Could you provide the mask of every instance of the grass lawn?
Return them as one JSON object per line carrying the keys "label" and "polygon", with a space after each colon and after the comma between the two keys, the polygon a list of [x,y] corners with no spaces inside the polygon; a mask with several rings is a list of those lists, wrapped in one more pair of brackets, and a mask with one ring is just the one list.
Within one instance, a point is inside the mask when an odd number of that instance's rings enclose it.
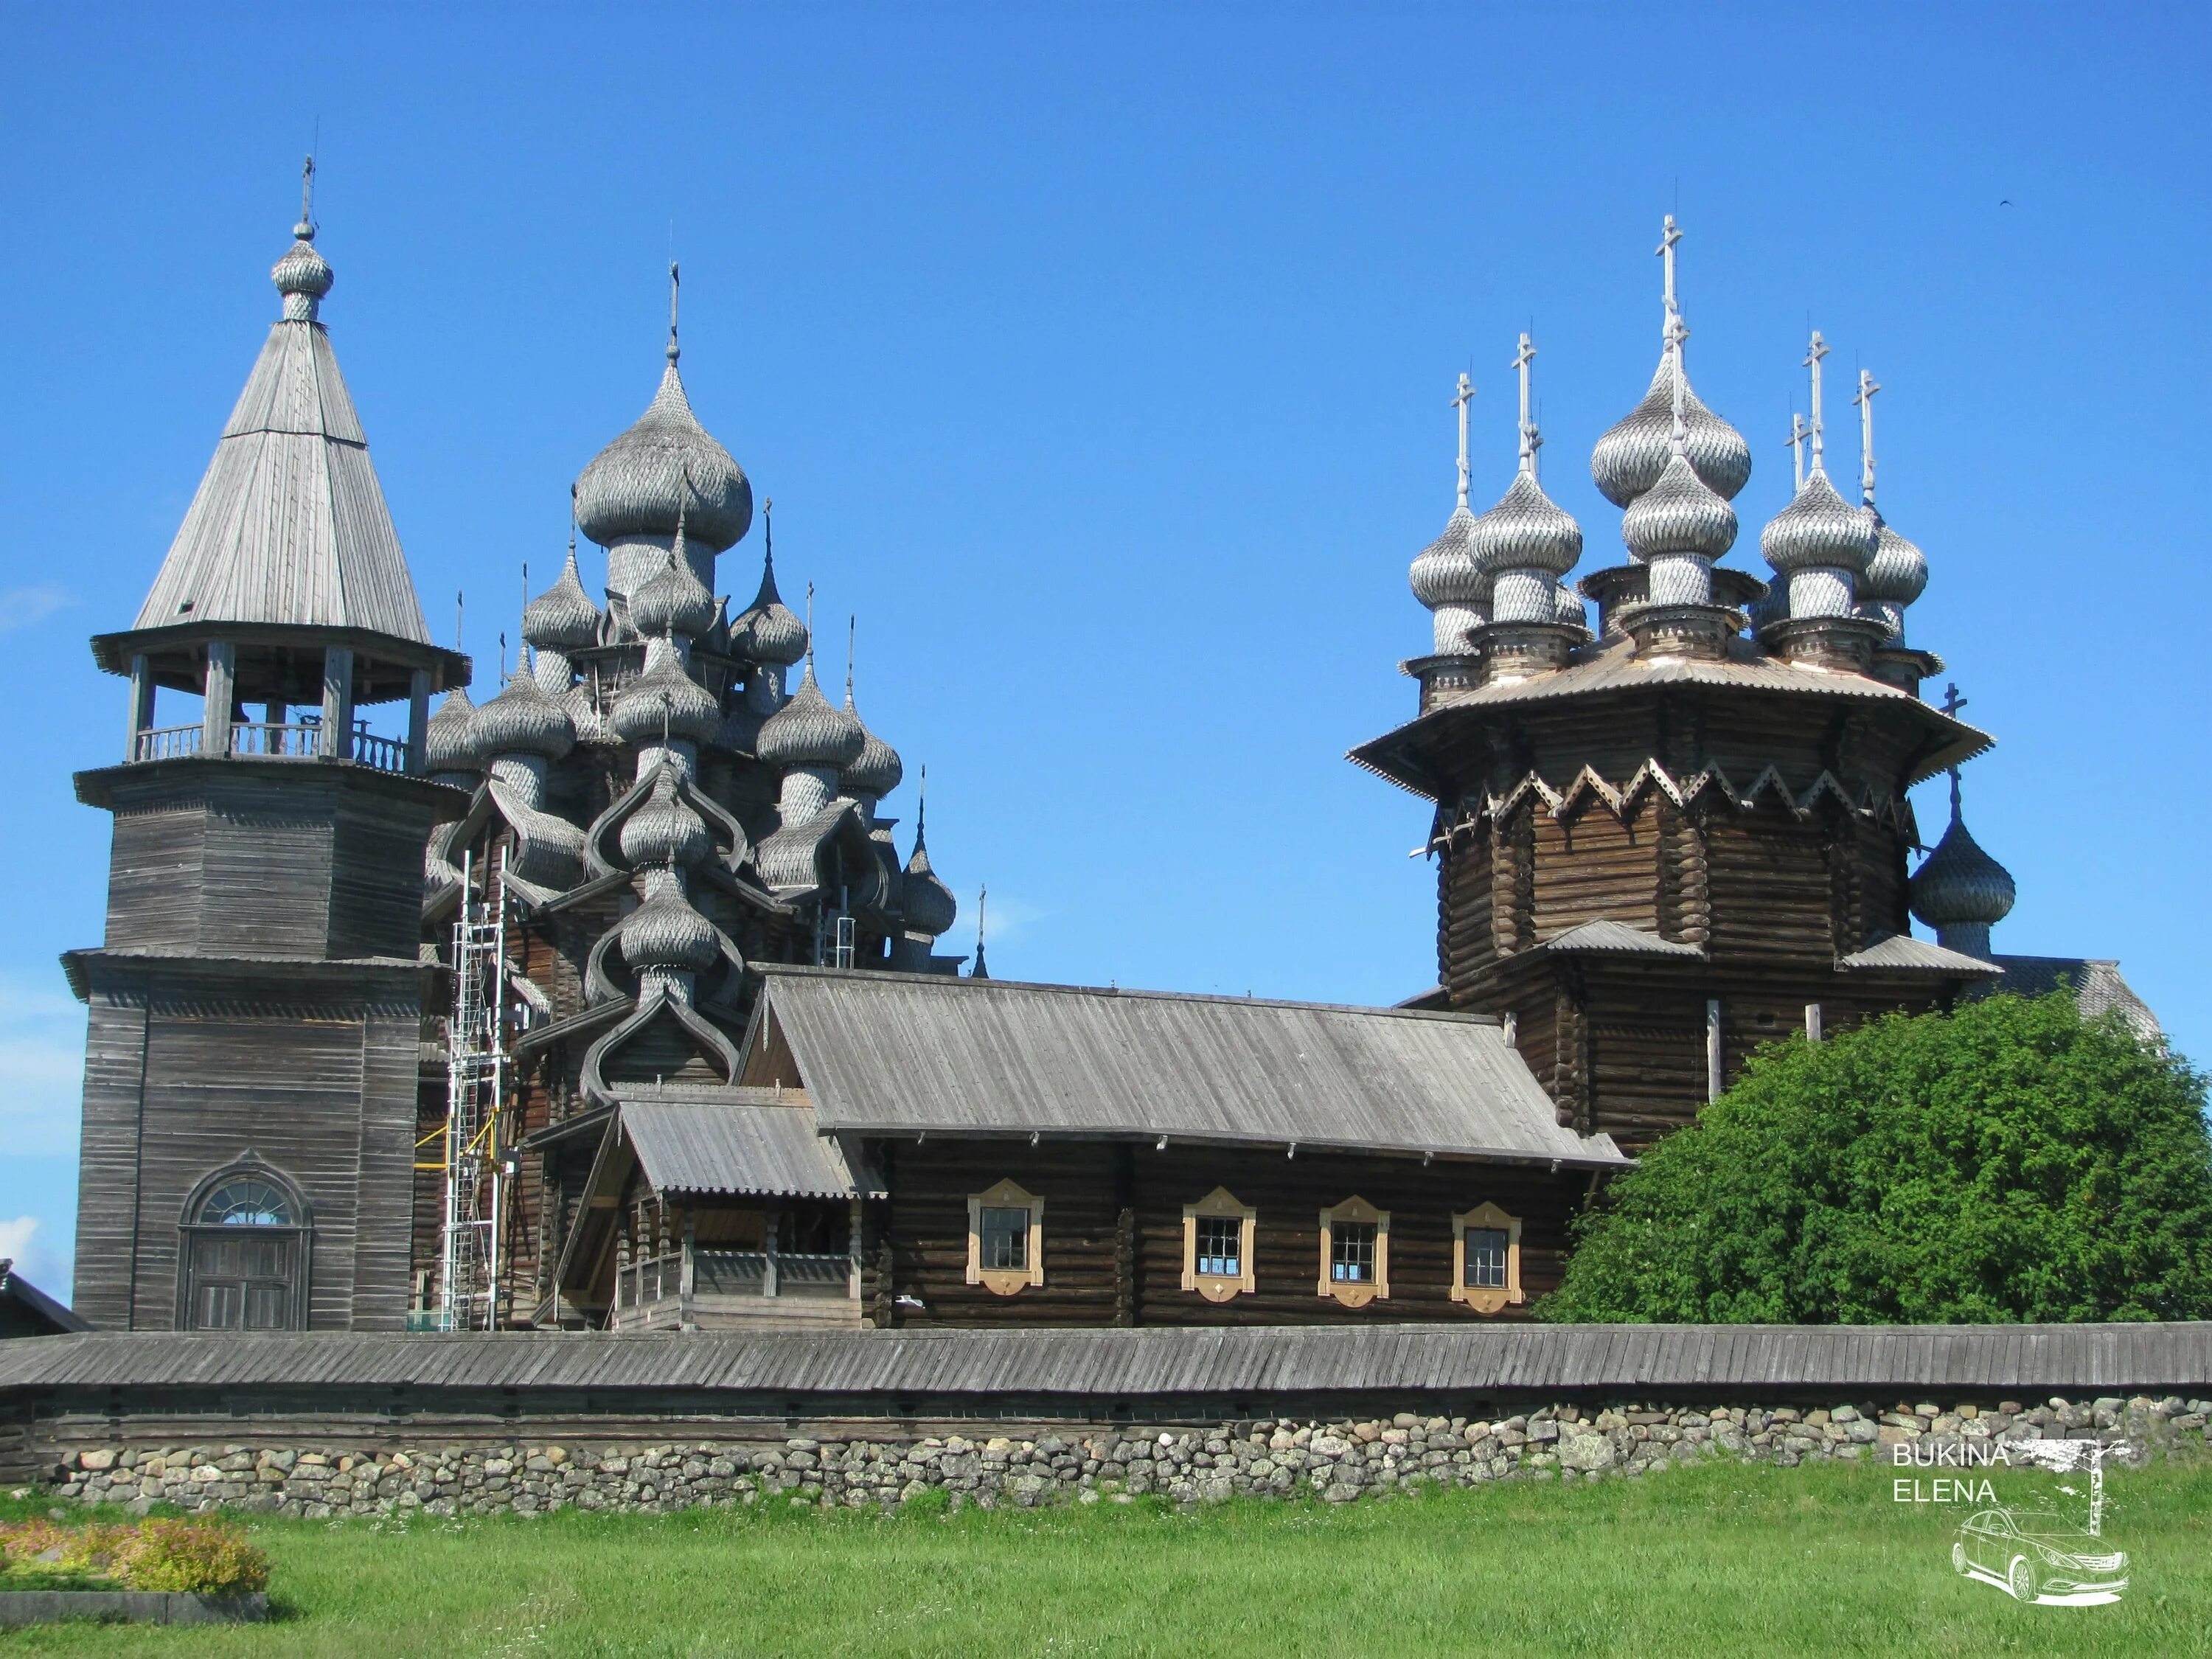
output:
{"label": "grass lawn", "polygon": [[2027,1607],[1952,1571],[1948,1545],[1965,1510],[1894,1503],[1888,1468],[1823,1464],[1795,1469],[1712,1465],[1589,1486],[1524,1483],[1332,1508],[1306,1502],[1236,1504],[1184,1514],[1146,1501],[1060,1510],[869,1516],[751,1510],[380,1523],[255,1521],[254,1540],[271,1554],[279,1620],[264,1626],[216,1629],[52,1627],[0,1634],[0,1654],[691,1656],[1003,1655],[1322,1656],[1552,1655],[2212,1655],[2212,1466],[2160,1467],[2110,1476],[2106,1539],[2130,1553],[2131,1589],[2117,1606]]}

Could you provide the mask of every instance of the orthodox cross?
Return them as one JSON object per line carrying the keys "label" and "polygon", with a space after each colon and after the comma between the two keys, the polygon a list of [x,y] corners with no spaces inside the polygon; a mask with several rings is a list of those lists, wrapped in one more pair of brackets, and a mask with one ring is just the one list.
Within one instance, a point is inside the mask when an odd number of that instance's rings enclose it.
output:
{"label": "orthodox cross", "polygon": [[[1955,720],[1959,711],[1967,705],[1967,699],[1960,696],[1955,683],[1948,684],[1942,710],[1948,716]],[[1959,768],[1955,764],[1947,769],[1949,779],[1952,815],[1954,822],[1960,817],[1961,793]]]}
{"label": "orthodox cross", "polygon": [[1470,471],[1468,455],[1468,406],[1474,394],[1474,390],[1468,374],[1463,372],[1459,377],[1452,402],[1457,411],[1458,442],[1457,479],[1457,505],[1463,509],[1469,506]]}
{"label": "orthodox cross", "polygon": [[296,234],[304,238],[312,237],[313,228],[312,214],[312,189],[316,163],[310,154],[304,161],[302,183],[302,205],[300,222],[302,228]]}
{"label": "orthodox cross", "polygon": [[1521,332],[1516,355],[1510,365],[1518,374],[1520,460],[1521,469],[1534,477],[1537,466],[1537,452],[1542,443],[1531,414],[1531,365],[1536,354],[1529,333]]}
{"label": "orthodox cross", "polygon": [[1810,428],[1806,424],[1802,413],[1793,411],[1789,443],[1793,453],[1793,469],[1796,488],[1802,490],[1804,482],[1804,445],[1810,434]]}
{"label": "orthodox cross", "polygon": [[1663,261],[1663,296],[1666,316],[1672,319],[1677,312],[1675,247],[1682,237],[1673,214],[1664,216],[1662,243],[1655,252]]}
{"label": "orthodox cross", "polygon": [[1861,410],[1863,465],[1862,484],[1863,504],[1872,507],[1875,499],[1875,468],[1873,428],[1873,398],[1882,389],[1872,376],[1871,372],[1863,368],[1859,372],[1857,389],[1852,400]]}
{"label": "orthodox cross", "polygon": [[1674,453],[1686,453],[1686,378],[1682,359],[1682,348],[1690,333],[1679,312],[1670,308],[1666,335],[1667,346],[1674,367],[1672,390],[1672,443]]}
{"label": "orthodox cross", "polygon": [[680,289],[680,278],[678,263],[672,258],[669,268],[671,287],[670,322],[669,343],[666,356],[672,363],[680,356],[678,340],[678,329]]}
{"label": "orthodox cross", "polygon": [[848,708],[852,706],[854,700],[854,673],[856,626],[856,613],[849,613],[848,618],[848,671],[846,686],[846,701]]}
{"label": "orthodox cross", "polygon": [[1822,375],[1821,361],[1831,352],[1819,331],[1812,332],[1808,357],[1802,361],[1810,372],[1810,435],[1813,473],[1824,475],[1824,425],[1822,408]]}

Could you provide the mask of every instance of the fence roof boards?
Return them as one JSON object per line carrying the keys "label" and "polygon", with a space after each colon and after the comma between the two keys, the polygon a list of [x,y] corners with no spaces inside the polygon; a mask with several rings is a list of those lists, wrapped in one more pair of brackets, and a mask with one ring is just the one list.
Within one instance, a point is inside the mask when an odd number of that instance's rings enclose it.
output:
{"label": "fence roof boards", "polygon": [[263,1392],[291,1399],[496,1393],[615,1402],[647,1410],[654,1395],[683,1395],[696,1407],[740,1409],[745,1397],[860,1402],[951,1401],[979,1413],[994,1401],[1055,1401],[1072,1413],[1121,1401],[1279,1401],[1300,1397],[1581,1395],[1730,1398],[1805,1395],[1835,1401],[2010,1396],[2032,1401],[2051,1392],[2212,1394],[2212,1322],[1966,1327],[1464,1326],[1427,1324],[1274,1328],[411,1335],[374,1334],[90,1334],[0,1342],[0,1398],[217,1391],[234,1399]]}

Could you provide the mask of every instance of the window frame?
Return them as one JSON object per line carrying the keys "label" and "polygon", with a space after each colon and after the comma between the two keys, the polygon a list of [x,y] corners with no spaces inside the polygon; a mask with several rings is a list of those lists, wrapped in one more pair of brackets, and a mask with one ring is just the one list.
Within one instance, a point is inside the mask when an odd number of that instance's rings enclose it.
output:
{"label": "window frame", "polygon": [[[315,1229],[313,1208],[300,1184],[251,1149],[210,1172],[195,1183],[179,1214],[175,1287],[175,1329],[306,1329],[309,1327]],[[284,1242],[290,1267],[280,1302],[284,1322],[276,1327],[202,1327],[194,1322],[201,1282],[199,1241],[228,1240],[241,1243],[255,1239]],[[215,1194],[233,1182],[248,1179],[270,1187],[281,1195],[292,1218],[286,1223],[265,1224],[203,1221],[202,1212]],[[246,1295],[246,1281],[258,1276],[248,1273],[239,1279],[240,1297]],[[237,1275],[216,1275],[216,1282],[228,1282]]]}
{"label": "window frame", "polygon": [[[1256,1292],[1256,1279],[1254,1255],[1257,1210],[1239,1201],[1223,1187],[1218,1187],[1197,1202],[1183,1206],[1182,1289],[1216,1304],[1229,1302],[1238,1295]],[[1200,1218],[1239,1221],[1238,1271],[1236,1274],[1200,1273],[1197,1269],[1197,1236]]]}
{"label": "window frame", "polygon": [[[969,1195],[966,1284],[979,1285],[999,1296],[1013,1296],[1024,1289],[1044,1285],[1042,1218],[1045,1201],[1008,1178],[1000,1181],[986,1191]],[[988,1268],[981,1264],[981,1212],[987,1208],[1024,1209],[1029,1213],[1025,1265],[1020,1268]]]}
{"label": "window frame", "polygon": [[[1357,1194],[1319,1212],[1320,1247],[1317,1293],[1353,1310],[1389,1297],[1389,1255],[1390,1212],[1377,1208]],[[1375,1277],[1371,1282],[1337,1281],[1332,1276],[1334,1230],[1339,1224],[1370,1224],[1376,1228]]]}
{"label": "window frame", "polygon": [[[1526,1301],[1521,1277],[1521,1220],[1492,1202],[1488,1201],[1453,1217],[1453,1284],[1449,1298],[1482,1315],[1493,1315]],[[1501,1231],[1507,1236],[1504,1287],[1474,1285],[1468,1283],[1466,1237],[1468,1231]]]}

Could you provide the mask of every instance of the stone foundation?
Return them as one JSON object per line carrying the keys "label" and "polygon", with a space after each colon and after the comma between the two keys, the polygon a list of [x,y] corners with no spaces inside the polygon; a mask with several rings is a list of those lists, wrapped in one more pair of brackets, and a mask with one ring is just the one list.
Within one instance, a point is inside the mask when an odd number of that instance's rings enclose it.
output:
{"label": "stone foundation", "polygon": [[1427,1484],[1463,1487],[1496,1480],[1629,1478],[1717,1456],[1790,1466],[1809,1461],[1889,1459],[1899,1442],[1937,1448],[2052,1437],[2129,1443],[2131,1458],[2208,1448],[2212,1401],[2138,1397],[1986,1405],[1902,1402],[1885,1411],[1867,1401],[1820,1409],[1613,1405],[1599,1411],[1564,1404],[1493,1421],[1411,1415],[1323,1423],[1245,1421],[1172,1429],[1073,1428],[1019,1439],[991,1435],[830,1439],[743,1432],[682,1444],[592,1442],[360,1446],[103,1446],[59,1455],[50,1467],[53,1493],[86,1502],[239,1510],[314,1518],[346,1515],[544,1513],[568,1507],[647,1512],[756,1503],[770,1495],[854,1509],[895,1505],[937,1489],[987,1508],[1158,1494],[1176,1502],[1218,1501],[1235,1496],[1316,1496],[1333,1504]]}

